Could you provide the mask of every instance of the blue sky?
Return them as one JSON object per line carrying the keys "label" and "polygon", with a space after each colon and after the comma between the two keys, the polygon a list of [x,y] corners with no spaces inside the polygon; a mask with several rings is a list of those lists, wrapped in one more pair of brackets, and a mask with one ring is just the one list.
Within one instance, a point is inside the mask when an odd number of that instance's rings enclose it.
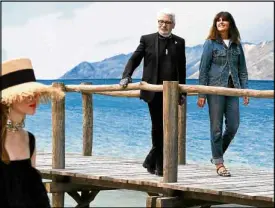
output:
{"label": "blue sky", "polygon": [[137,47],[141,35],[156,32],[157,27],[156,20],[156,15],[159,10],[163,8],[170,8],[176,13],[176,26],[173,32],[181,37],[185,38],[187,46],[192,46],[203,43],[208,33],[215,14],[221,11],[229,11],[234,17],[241,34],[242,41],[257,43],[266,40],[273,40],[274,22],[274,11],[273,2],[95,2],[2,2],[2,42],[3,60],[21,57],[28,57],[32,59],[36,74],[39,79],[45,79],[58,78],[76,65],[83,61],[98,61],[111,56],[119,54],[132,52]]}

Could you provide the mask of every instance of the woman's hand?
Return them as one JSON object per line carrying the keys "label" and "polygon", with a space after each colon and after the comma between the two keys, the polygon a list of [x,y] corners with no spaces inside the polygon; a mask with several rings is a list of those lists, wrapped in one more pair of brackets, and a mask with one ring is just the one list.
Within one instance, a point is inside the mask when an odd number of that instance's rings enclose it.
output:
{"label": "woman's hand", "polygon": [[201,108],[204,107],[206,99],[207,98],[198,98],[197,105],[199,105],[197,106]]}
{"label": "woman's hand", "polygon": [[248,105],[249,103],[249,97],[245,96],[243,98],[243,103],[244,105]]}

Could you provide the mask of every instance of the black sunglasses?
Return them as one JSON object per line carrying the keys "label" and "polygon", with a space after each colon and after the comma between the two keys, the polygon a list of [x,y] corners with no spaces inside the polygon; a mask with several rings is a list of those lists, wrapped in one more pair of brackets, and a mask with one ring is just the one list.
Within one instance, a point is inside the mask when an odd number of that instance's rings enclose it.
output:
{"label": "black sunglasses", "polygon": [[173,23],[170,21],[158,20],[158,23],[161,25],[166,24],[169,25]]}

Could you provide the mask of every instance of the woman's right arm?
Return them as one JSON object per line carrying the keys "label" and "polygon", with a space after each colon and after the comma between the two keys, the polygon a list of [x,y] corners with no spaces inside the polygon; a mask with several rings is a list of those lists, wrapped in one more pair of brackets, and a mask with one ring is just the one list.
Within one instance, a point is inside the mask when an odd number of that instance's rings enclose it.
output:
{"label": "woman's right arm", "polygon": [[[199,71],[199,84],[202,85],[208,85],[208,72],[211,65],[212,59],[212,41],[210,40],[206,40],[203,47],[203,51],[200,64]],[[199,94],[198,97],[197,105],[200,107],[204,107],[206,96],[205,94]]]}
{"label": "woman's right arm", "polygon": [[[199,68],[199,84],[202,85],[208,85],[208,72],[210,68],[212,60],[212,41],[210,40],[206,40],[203,47],[203,52],[201,58],[201,60]],[[204,98],[207,96],[204,94],[199,94],[199,98]]]}

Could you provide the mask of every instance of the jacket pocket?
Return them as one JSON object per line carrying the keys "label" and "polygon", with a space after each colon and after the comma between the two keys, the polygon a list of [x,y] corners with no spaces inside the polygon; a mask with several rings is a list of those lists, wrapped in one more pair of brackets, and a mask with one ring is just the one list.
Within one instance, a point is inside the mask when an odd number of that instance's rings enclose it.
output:
{"label": "jacket pocket", "polygon": [[224,50],[213,50],[212,54],[213,56],[213,64],[214,64],[220,67],[224,66],[227,60],[227,52]]}
{"label": "jacket pocket", "polygon": [[226,51],[224,50],[214,50],[213,53],[213,57],[221,57],[226,56]]}

